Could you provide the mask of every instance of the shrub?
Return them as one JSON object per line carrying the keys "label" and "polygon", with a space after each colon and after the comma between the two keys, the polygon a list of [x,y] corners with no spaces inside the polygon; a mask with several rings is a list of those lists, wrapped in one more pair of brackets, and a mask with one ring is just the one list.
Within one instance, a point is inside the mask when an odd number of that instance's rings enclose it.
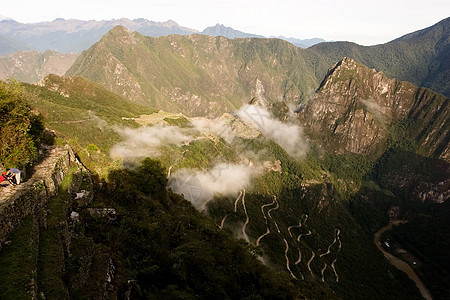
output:
{"label": "shrub", "polygon": [[0,81],[0,161],[6,168],[15,167],[22,168],[29,162],[33,161],[36,155],[39,144],[44,131],[44,126],[42,122],[42,117],[36,113],[32,111],[31,107],[26,103],[24,95],[20,86],[15,80],[9,80],[6,82]]}

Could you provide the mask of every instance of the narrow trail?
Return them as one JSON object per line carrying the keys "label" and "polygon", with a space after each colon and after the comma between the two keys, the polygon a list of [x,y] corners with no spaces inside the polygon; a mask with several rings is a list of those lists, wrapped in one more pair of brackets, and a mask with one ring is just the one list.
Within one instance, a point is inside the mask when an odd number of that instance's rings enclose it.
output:
{"label": "narrow trail", "polygon": [[296,262],[295,263],[296,266],[298,264],[301,263],[302,257],[300,249],[298,249],[298,258]]}
{"label": "narrow trail", "polygon": [[[300,262],[301,264],[302,257],[300,249],[298,247],[298,258],[296,262],[293,264],[298,265]],[[302,281],[303,280],[305,279],[303,274],[299,271],[299,273],[301,277]]]}
{"label": "narrow trail", "polygon": [[268,204],[265,204],[261,206],[261,211],[265,220],[266,226],[266,232],[259,237],[258,238],[256,241],[256,246],[259,246],[261,239],[267,235],[270,234],[270,230],[268,225],[268,221],[266,216],[264,212],[264,208],[272,205],[275,204],[275,199],[274,201]]}
{"label": "narrow trail", "polygon": [[322,279],[321,277],[322,282],[325,282],[324,275],[324,273],[327,267],[327,263],[325,263],[323,269],[322,267],[321,273]]}
{"label": "narrow trail", "polygon": [[221,221],[221,223],[219,227],[219,229],[223,229],[224,223],[226,219],[228,216],[228,214],[226,214]]}
{"label": "narrow trail", "polygon": [[308,236],[312,234],[311,230],[308,229],[308,233],[304,234],[300,234],[297,239],[298,242],[300,242],[301,237],[304,236]]}
{"label": "narrow trail", "polygon": [[340,231],[339,229],[335,229],[335,236],[333,241],[328,247],[327,252],[321,254],[318,256],[322,257],[331,253],[331,248],[336,242],[339,237]]}
{"label": "narrow trail", "polygon": [[246,233],[246,226],[248,225],[249,221],[249,217],[246,209],[245,200],[245,190],[244,188],[242,195],[242,203],[246,217],[246,220],[242,228],[242,232],[244,236],[244,238],[249,244],[250,242],[248,236]]}
{"label": "narrow trail", "polygon": [[273,221],[277,229],[277,232],[280,233],[281,233],[278,225],[276,221],[274,221],[271,215],[271,213],[274,209],[275,210],[279,209],[279,204],[277,200],[275,194],[274,196],[274,200],[276,203],[276,207],[272,208],[268,210],[268,215]]}
{"label": "narrow trail", "polygon": [[301,220],[300,220],[298,225],[293,225],[288,227],[288,231],[291,238],[293,238],[293,236],[291,232],[291,229],[294,228],[301,228],[302,224],[301,225]]}
{"label": "narrow trail", "polygon": [[331,267],[336,277],[336,282],[339,282],[339,277],[335,268],[335,264],[337,260],[337,256],[341,249],[342,243],[341,245],[340,236],[340,230],[338,229],[336,229],[336,237],[339,244],[338,249],[336,253],[335,259],[333,261],[331,265]]}
{"label": "narrow trail", "polygon": [[[308,216],[307,214],[303,214],[300,219],[299,226],[294,226],[300,228],[301,228],[303,223],[303,226],[306,225],[306,221],[308,220]],[[304,236],[311,235],[311,232],[308,228],[308,233],[304,234],[299,234],[297,238],[297,241],[300,242],[301,237]],[[292,235],[291,236],[292,238]]]}
{"label": "narrow trail", "polygon": [[290,263],[288,255],[289,247],[289,245],[286,239],[283,239],[285,243],[286,249],[285,247],[285,251],[286,267],[289,272],[290,272],[291,276],[295,279],[297,279],[297,278],[293,273],[290,268]]}
{"label": "narrow trail", "polygon": [[234,206],[234,212],[237,212],[237,207],[239,200],[242,195],[242,191],[241,190],[238,196],[235,201]]}
{"label": "narrow trail", "polygon": [[307,267],[313,278],[314,276],[314,275],[310,265],[311,265],[311,263],[315,257],[315,255],[314,251],[312,251],[312,255],[307,264]]}

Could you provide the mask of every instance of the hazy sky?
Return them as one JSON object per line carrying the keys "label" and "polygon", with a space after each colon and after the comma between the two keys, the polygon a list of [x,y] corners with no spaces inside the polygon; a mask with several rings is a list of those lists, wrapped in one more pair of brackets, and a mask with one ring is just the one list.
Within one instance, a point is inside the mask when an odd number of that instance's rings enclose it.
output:
{"label": "hazy sky", "polygon": [[143,18],[154,21],[162,21],[173,20],[180,25],[201,31],[207,27],[219,23],[245,32],[268,36],[284,36],[304,39],[318,37],[328,40],[348,40],[364,45],[371,45],[386,42],[406,34],[432,25],[450,16],[450,0],[375,0],[371,1],[353,0],[277,0],[273,1],[257,0],[221,0],[217,1],[201,0],[74,0],[41,0],[37,1],[23,0],[0,0],[1,6],[0,15],[25,23],[47,21],[51,21],[57,18],[89,20],[116,19],[123,17],[132,19]]}

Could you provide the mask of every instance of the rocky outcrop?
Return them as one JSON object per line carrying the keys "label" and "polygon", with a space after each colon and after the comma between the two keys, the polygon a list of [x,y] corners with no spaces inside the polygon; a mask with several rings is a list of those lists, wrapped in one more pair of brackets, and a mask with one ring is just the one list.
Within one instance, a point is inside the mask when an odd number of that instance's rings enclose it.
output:
{"label": "rocky outcrop", "polygon": [[412,125],[409,129],[411,135],[427,154],[446,159],[450,159],[450,153],[448,144],[450,136],[449,111],[449,99],[430,90],[416,87],[410,83],[388,78],[381,72],[366,67],[349,58],[345,58],[331,68],[316,93],[313,99],[300,109],[299,116],[303,123],[326,147],[339,153],[353,153],[369,155],[380,150],[380,146],[388,137],[391,125],[395,122],[402,120],[410,120]]}

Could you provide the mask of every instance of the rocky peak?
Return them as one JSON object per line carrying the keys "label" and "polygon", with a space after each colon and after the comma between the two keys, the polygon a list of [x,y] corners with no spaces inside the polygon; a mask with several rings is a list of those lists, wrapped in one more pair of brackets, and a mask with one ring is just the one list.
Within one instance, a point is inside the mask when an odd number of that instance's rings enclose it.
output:
{"label": "rocky peak", "polygon": [[[344,58],[331,68],[322,82],[313,99],[304,106],[299,115],[301,120],[309,129],[313,135],[319,135],[325,146],[340,153],[373,154],[381,143],[387,140],[390,125],[394,122],[405,119],[413,119],[415,132],[411,132],[413,138],[422,145],[428,154],[443,158],[448,157],[448,147],[442,146],[448,138],[449,130],[445,125],[448,121],[448,99],[427,89],[419,88],[407,82],[403,82],[389,78],[382,73],[360,64],[349,58]],[[429,118],[420,118],[414,115],[418,105],[430,113],[421,112]],[[436,120],[433,116],[439,116],[439,121]],[[437,136],[437,131],[442,133]],[[432,130],[433,126],[438,126]]]}

